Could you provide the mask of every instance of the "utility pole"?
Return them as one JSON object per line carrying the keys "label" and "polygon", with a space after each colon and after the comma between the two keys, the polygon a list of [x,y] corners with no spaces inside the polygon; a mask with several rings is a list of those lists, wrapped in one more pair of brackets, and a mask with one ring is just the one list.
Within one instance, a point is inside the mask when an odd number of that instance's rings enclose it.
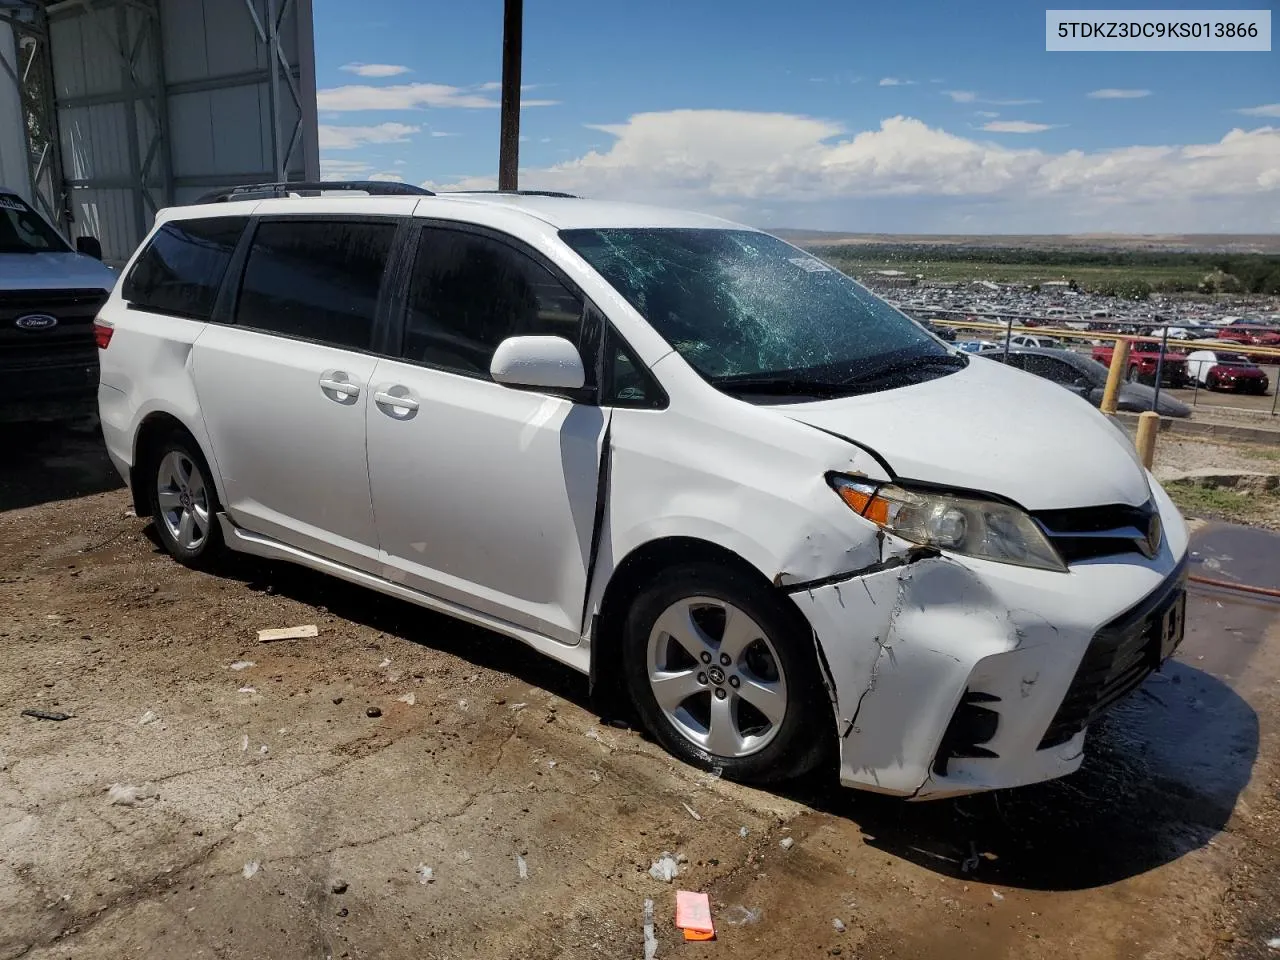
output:
{"label": "utility pole", "polygon": [[523,0],[504,0],[504,19],[501,102],[499,178],[499,190],[518,190],[518,158],[519,150]]}

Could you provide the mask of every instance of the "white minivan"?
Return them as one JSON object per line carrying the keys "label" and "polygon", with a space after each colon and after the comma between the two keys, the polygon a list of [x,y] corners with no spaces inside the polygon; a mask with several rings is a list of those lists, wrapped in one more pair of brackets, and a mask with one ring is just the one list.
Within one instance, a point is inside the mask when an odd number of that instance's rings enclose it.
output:
{"label": "white minivan", "polygon": [[251,187],[162,213],[99,317],[101,421],[111,457],[172,556],[206,566],[225,548],[298,563],[517,638],[591,677],[594,689],[628,699],[649,733],[679,758],[748,782],[793,777],[832,757],[845,784],[918,799],[1006,787],[1069,774],[1081,764],[1087,726],[1170,656],[1182,637],[1188,528],[1120,430],[1081,399],[1047,381],[950,347],[828,264],[769,235],[709,216],[551,195],[430,193],[398,184],[344,184],[345,197],[298,185]]}

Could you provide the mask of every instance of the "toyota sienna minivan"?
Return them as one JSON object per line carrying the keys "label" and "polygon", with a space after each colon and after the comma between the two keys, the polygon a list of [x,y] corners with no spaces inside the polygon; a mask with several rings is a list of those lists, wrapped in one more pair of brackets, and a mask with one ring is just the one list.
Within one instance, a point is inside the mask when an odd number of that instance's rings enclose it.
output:
{"label": "toyota sienna minivan", "polygon": [[843,784],[920,799],[1040,782],[1079,767],[1089,724],[1169,657],[1182,638],[1188,529],[1121,430],[1085,401],[1038,377],[954,349],[823,261],[766,233],[704,215],[554,195],[431,193],[401,184],[354,184],[245,187],[162,212],[98,317],[100,415],[110,456],[172,557],[202,567],[228,550],[293,562],[517,638],[627,697],[650,734],[681,760],[753,783],[795,776],[836,755]]}

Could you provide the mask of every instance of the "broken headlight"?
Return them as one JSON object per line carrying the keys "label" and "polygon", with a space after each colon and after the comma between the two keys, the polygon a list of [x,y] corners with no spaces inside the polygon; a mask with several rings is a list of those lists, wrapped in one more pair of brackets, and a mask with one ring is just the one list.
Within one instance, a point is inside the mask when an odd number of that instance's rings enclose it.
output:
{"label": "broken headlight", "polygon": [[908,541],[971,557],[1046,570],[1065,571],[1066,567],[1056,550],[1030,516],[1018,508],[1001,502],[973,497],[913,490],[890,484],[880,484],[857,478],[833,475],[828,479],[834,490],[851,509],[886,530]]}

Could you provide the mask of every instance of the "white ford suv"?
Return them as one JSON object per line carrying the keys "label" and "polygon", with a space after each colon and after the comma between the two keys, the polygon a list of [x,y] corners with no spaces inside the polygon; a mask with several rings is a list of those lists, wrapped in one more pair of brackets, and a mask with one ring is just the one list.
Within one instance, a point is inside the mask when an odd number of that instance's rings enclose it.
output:
{"label": "white ford suv", "polygon": [[227,549],[298,563],[520,639],[629,699],[649,732],[679,758],[749,782],[793,776],[837,755],[843,783],[920,799],[1025,784],[1069,773],[1081,764],[1086,726],[1166,659],[1181,639],[1188,530],[1163,490],[1141,466],[1125,436],[1085,401],[1040,378],[956,351],[822,261],[769,235],[707,216],[551,195],[431,194],[401,185],[347,184],[348,196],[321,195],[316,187],[264,185],[162,213],[100,314],[100,416],[111,457],[175,559],[202,566]]}

